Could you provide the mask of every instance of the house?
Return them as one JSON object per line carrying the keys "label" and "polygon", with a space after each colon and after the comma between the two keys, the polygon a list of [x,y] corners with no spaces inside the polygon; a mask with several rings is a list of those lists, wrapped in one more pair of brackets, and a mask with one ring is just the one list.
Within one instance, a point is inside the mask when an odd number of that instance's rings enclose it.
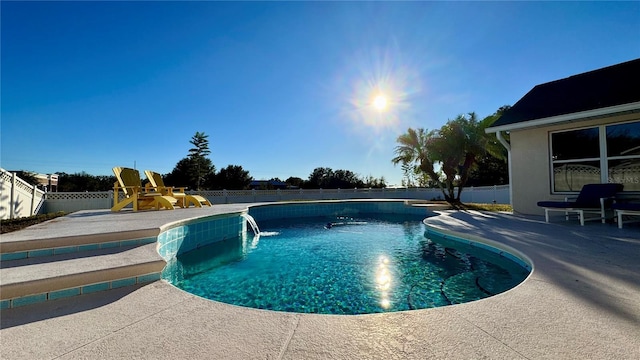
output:
{"label": "house", "polygon": [[252,180],[249,186],[250,189],[285,189],[290,188],[288,184],[284,182],[276,180]]}
{"label": "house", "polygon": [[623,184],[625,195],[640,195],[640,58],[543,84],[537,85],[508,110],[490,127],[486,129],[486,133],[495,133],[498,139],[508,150],[511,201],[515,212],[526,214],[542,214],[543,210],[536,205],[539,200],[564,198],[578,193],[584,184],[614,182]]}
{"label": "house", "polygon": [[58,180],[58,175],[56,174],[36,174],[35,176],[39,183],[38,187],[46,191],[55,192],[57,192]]}

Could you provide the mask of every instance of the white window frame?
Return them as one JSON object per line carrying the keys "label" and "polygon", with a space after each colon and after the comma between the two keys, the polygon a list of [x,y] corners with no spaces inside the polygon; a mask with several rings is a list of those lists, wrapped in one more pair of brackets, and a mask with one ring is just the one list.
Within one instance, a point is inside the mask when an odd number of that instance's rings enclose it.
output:
{"label": "white window frame", "polygon": [[[599,161],[600,167],[600,183],[608,183],[609,179],[609,173],[608,164],[609,160],[619,160],[640,158],[640,155],[628,155],[608,157],[607,148],[606,127],[629,123],[640,122],[640,118],[628,121],[591,126],[580,127],[549,132],[548,137],[549,161],[549,166],[551,193],[554,194],[575,194],[580,191],[555,191],[554,165],[559,164],[590,162]],[[593,128],[597,128],[599,137],[599,157],[585,158],[565,160],[553,160],[553,144],[552,140],[553,134],[588,129],[592,129]]]}

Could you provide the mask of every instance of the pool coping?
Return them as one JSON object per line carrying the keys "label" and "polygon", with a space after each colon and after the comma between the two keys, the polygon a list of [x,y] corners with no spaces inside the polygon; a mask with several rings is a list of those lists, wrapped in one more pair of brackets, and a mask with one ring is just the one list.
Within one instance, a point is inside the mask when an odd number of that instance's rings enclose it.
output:
{"label": "pool coping", "polygon": [[[444,211],[439,215],[425,220],[428,226],[501,242],[529,256],[536,268],[527,280],[517,287],[502,294],[475,302],[439,308],[380,314],[344,316],[282,313],[237,307],[203,299],[177,289],[163,281],[68,298],[2,311],[2,356],[9,358],[95,357],[114,358],[222,358],[227,359],[270,358],[276,359],[355,358],[385,359],[478,358],[532,359],[537,358],[640,358],[640,318],[640,268],[636,255],[640,248],[640,230],[633,225],[620,230],[613,224],[589,224],[583,227],[572,223],[546,224],[542,218],[477,212]],[[191,211],[168,214],[164,212],[125,215],[135,215],[137,226],[157,223],[157,216],[192,217]],[[55,224],[49,224],[49,231],[66,232]]]}

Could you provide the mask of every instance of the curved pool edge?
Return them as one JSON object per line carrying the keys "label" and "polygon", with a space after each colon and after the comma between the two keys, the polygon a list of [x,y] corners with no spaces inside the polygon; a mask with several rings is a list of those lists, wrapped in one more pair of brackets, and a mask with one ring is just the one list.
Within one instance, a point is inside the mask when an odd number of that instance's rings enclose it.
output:
{"label": "curved pool edge", "polygon": [[[403,214],[425,216],[421,221],[426,228],[424,236],[431,234],[490,252],[510,261],[523,268],[527,273],[525,278],[514,286],[503,291],[481,299],[448,305],[460,305],[488,299],[511,291],[521,286],[532,276],[534,269],[534,264],[531,258],[521,251],[511,246],[493,240],[470,234],[448,230],[427,224],[430,218],[438,218],[447,214],[441,210],[450,210],[450,207],[437,204],[432,207],[420,202],[417,207],[413,202],[399,199],[393,200],[388,199],[380,200],[370,199],[362,200],[349,200],[290,201],[273,203],[248,203],[245,208],[213,215],[200,216],[164,224],[163,229],[168,231],[183,226],[187,226],[216,219],[233,217],[240,221],[238,231],[233,236],[244,236],[251,231],[248,225],[247,218],[243,215],[251,215],[252,211],[260,209],[265,210],[282,209],[294,206],[317,209],[321,205],[326,205],[320,213],[313,212],[304,215],[309,216],[329,216],[341,214],[346,214],[342,211],[327,213],[326,207],[336,210],[332,205],[345,206],[352,206],[356,204],[375,206],[387,205],[386,212],[377,206],[372,213]],[[188,251],[197,249],[200,245],[188,249],[184,251],[173,251],[168,255],[161,252],[160,240],[158,243],[158,251],[165,261],[166,265],[162,272],[162,279],[167,281],[172,287],[175,279],[174,269],[177,260],[177,256]],[[274,217],[261,218],[262,221],[276,219],[305,217],[289,213],[284,218],[280,212]],[[210,241],[202,246],[225,240],[229,237],[222,237]],[[389,211],[389,206],[396,206],[395,210],[402,209],[401,212]],[[374,315],[379,313],[367,313],[363,314],[351,314],[348,316],[367,315]],[[353,213],[354,216],[370,213],[365,211],[361,213]],[[417,310],[428,310],[432,308],[414,309]],[[334,314],[317,314],[321,315],[340,315]],[[235,306],[243,306],[232,304],[227,304]],[[259,311],[264,309],[254,308]],[[201,296],[189,293],[197,297]]]}
{"label": "curved pool edge", "polygon": [[[515,262],[527,270],[529,273],[525,279],[513,288],[515,288],[519,286],[530,278],[535,269],[535,265],[532,259],[522,251],[509,245],[493,240],[472,234],[455,231],[432,225],[428,223],[429,218],[425,218],[422,223],[426,226],[426,233],[443,237],[444,239],[461,242],[471,246],[478,246],[484,249],[498,254]],[[433,218],[448,216],[445,214],[440,214]]]}

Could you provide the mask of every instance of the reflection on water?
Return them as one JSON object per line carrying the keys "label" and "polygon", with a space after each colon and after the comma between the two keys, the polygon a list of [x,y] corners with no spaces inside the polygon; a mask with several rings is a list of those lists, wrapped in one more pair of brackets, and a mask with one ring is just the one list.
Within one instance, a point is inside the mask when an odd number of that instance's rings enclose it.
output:
{"label": "reflection on water", "polygon": [[390,290],[392,278],[388,268],[389,260],[386,256],[380,256],[379,261],[376,272],[376,276],[375,280],[377,285],[376,287],[380,294],[380,306],[385,309],[389,308],[391,304],[389,297],[388,291]]}

